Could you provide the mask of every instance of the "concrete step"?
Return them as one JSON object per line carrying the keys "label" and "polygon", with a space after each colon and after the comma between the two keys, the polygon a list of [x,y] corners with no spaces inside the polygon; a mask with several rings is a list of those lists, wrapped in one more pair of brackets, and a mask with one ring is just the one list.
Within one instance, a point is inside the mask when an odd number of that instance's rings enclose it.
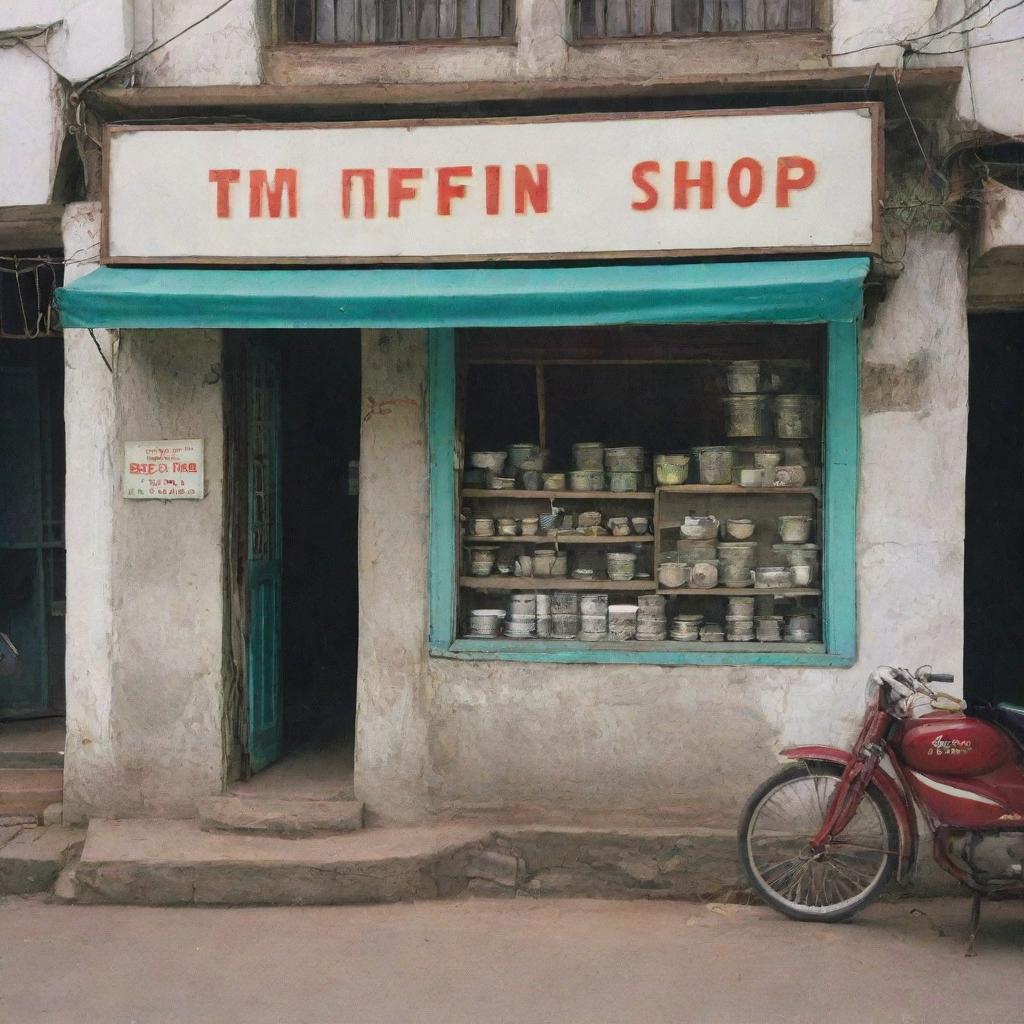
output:
{"label": "concrete step", "polygon": [[63,752],[57,751],[11,750],[0,750],[0,770],[9,769],[63,770],[64,760]]}
{"label": "concrete step", "polygon": [[50,899],[52,903],[69,904],[77,902],[77,869],[80,855],[76,852],[68,861],[60,871],[52,889]]}
{"label": "concrete step", "polygon": [[570,828],[499,826],[485,823],[445,824],[406,828],[370,828],[339,836],[284,838],[203,830],[196,822],[156,820],[92,820],[73,884],[80,902],[161,905],[300,905],[364,903],[474,895],[598,896],[632,898],[727,898],[744,889],[732,831],[704,829],[626,829],[617,831]]}
{"label": "concrete step", "polygon": [[293,838],[307,836],[341,834],[361,829],[363,825],[363,804],[357,801],[337,800],[300,800],[229,795],[205,799],[198,805],[197,816],[200,827],[209,831],[224,831]]}
{"label": "concrete step", "polygon": [[356,831],[345,835],[295,839],[205,831],[195,821],[141,820],[92,820],[75,878],[78,902],[157,905],[323,905],[383,902],[437,896],[434,866],[452,854],[486,838],[486,830],[470,826],[451,825],[432,829],[406,828]]}
{"label": "concrete step", "polygon": [[61,827],[23,826],[0,830],[0,895],[24,894],[45,892],[51,889],[63,868],[82,846],[86,835],[85,830]]}
{"label": "concrete step", "polygon": [[40,816],[47,806],[63,799],[63,773],[61,769],[32,769],[28,768],[14,769],[0,769],[0,815],[15,814],[31,814]]}

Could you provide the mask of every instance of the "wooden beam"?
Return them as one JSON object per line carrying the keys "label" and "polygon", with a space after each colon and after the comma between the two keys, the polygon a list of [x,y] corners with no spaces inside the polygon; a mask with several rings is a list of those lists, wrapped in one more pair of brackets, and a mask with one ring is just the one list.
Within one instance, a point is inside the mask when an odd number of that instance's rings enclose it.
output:
{"label": "wooden beam", "polygon": [[63,208],[59,203],[0,207],[0,252],[30,252],[63,248],[61,223]]}
{"label": "wooden beam", "polygon": [[368,82],[350,85],[296,86],[268,85],[242,86],[167,86],[132,88],[106,87],[90,90],[84,99],[92,108],[109,119],[172,116],[212,117],[242,113],[276,119],[314,114],[324,118],[356,116],[360,108],[446,106],[495,103],[524,104],[573,100],[591,101],[651,97],[720,97],[766,93],[853,93],[865,97],[885,96],[896,78],[903,93],[928,89],[943,89],[955,86],[962,76],[959,66],[905,70],[867,66],[850,68],[825,68],[743,73],[687,75],[652,79],[491,81],[465,82]]}

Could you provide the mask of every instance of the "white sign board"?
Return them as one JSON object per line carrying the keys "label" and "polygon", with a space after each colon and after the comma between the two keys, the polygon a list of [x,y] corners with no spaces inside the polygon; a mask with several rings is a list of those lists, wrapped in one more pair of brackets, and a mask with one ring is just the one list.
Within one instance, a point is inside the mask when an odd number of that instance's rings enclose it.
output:
{"label": "white sign board", "polygon": [[203,441],[199,439],[125,443],[124,455],[123,494],[125,498],[166,500],[189,499],[202,499],[204,495],[204,462]]}
{"label": "white sign board", "polygon": [[783,251],[877,251],[880,204],[880,105],[864,103],[794,109],[465,121],[283,126],[117,126],[108,128],[104,252],[107,263],[313,263],[606,257]]}

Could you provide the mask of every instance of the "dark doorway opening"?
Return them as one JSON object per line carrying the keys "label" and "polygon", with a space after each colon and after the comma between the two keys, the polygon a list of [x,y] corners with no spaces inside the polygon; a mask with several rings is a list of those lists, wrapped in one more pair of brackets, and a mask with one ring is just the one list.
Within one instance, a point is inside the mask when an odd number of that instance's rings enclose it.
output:
{"label": "dark doorway opening", "polygon": [[358,640],[358,464],[360,439],[361,355],[359,331],[276,331],[247,335],[249,375],[246,456],[238,465],[247,478],[248,553],[250,578],[257,572],[275,577],[281,599],[249,604],[248,684],[249,716],[259,713],[262,723],[276,723],[278,740],[260,750],[249,749],[249,766],[263,769],[234,789],[256,795],[329,799],[351,795],[355,719]]}
{"label": "dark doorway opening", "polygon": [[1024,530],[1024,403],[1021,399],[1021,383],[1024,379],[1024,311],[969,316],[970,369],[965,541],[965,696],[972,701],[1006,701],[1024,705],[1024,674],[1019,654],[1024,646]]}
{"label": "dark doorway opening", "polygon": [[358,332],[308,333],[295,340],[285,338],[282,367],[283,681],[286,750],[322,737],[350,739],[354,736],[358,631],[358,585],[357,562],[358,519],[357,474],[360,434],[360,340]]}

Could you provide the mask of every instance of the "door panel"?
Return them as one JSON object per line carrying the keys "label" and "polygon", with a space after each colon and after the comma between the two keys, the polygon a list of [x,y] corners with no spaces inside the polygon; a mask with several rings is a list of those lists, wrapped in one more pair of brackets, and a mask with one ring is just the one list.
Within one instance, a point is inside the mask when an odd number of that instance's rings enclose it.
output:
{"label": "door panel", "polygon": [[280,357],[275,346],[254,340],[248,344],[247,359],[248,456],[248,540],[247,544],[248,616],[247,656],[248,748],[250,771],[256,772],[277,760],[283,752],[283,718],[281,680],[281,591],[282,587],[280,465]]}

